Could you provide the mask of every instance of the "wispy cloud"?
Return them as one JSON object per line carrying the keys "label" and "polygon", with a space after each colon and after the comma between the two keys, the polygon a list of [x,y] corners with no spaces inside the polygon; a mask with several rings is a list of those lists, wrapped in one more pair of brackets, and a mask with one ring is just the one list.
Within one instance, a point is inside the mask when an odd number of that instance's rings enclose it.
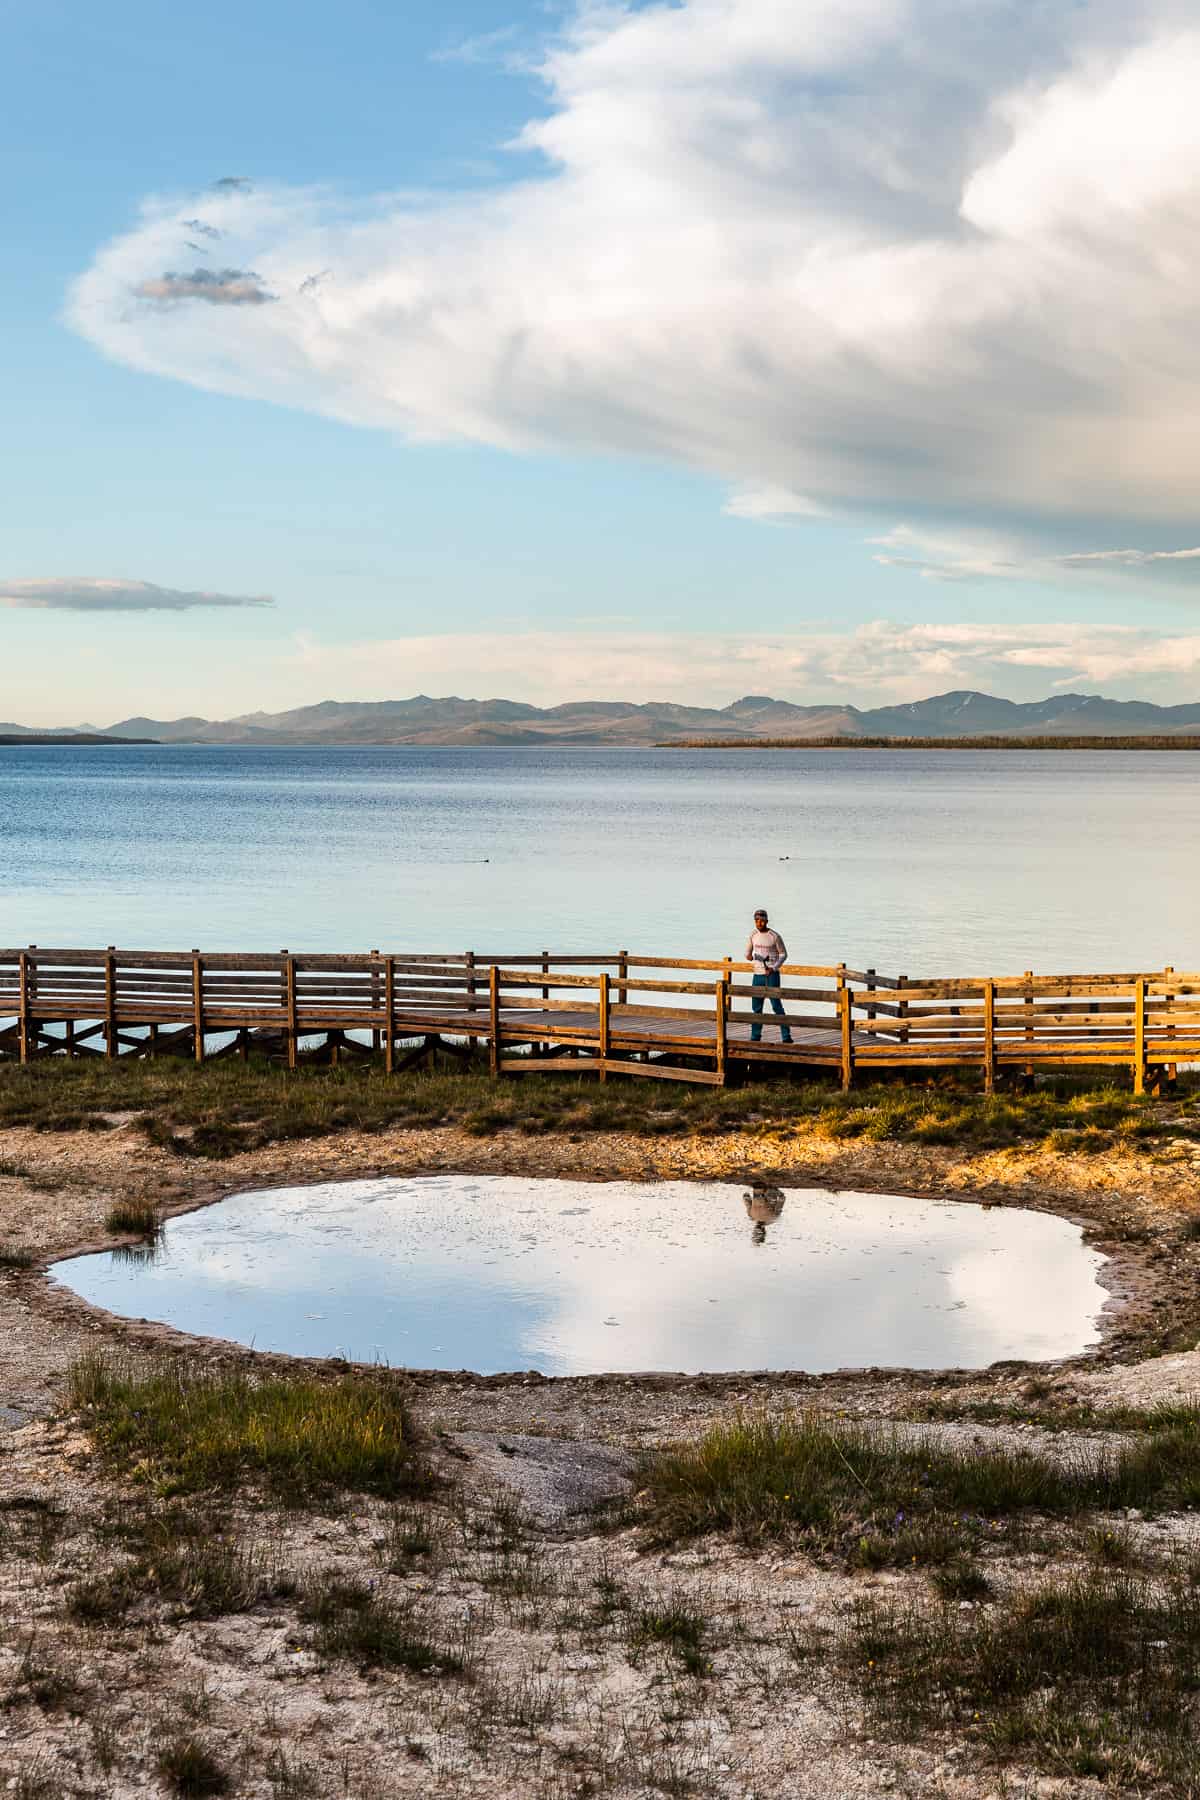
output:
{"label": "wispy cloud", "polygon": [[[149,202],[137,227],[99,252],[70,299],[74,325],[118,360],[211,388],[256,395],[415,438],[649,456],[710,472],[740,494],[798,494],[829,510],[970,520],[986,530],[1022,514],[1039,522],[1045,557],[1077,552],[1088,520],[1119,517],[1127,543],[1194,528],[1194,470],[1200,461],[1200,340],[1193,323],[1200,259],[1200,28],[1184,0],[1088,0],[1030,8],[1027,0],[805,0],[699,0],[611,5],[586,2],[541,58],[548,108],[518,135],[511,181],[451,195],[341,199],[324,189],[255,189],[232,177],[207,196],[203,212],[248,285],[242,295],[220,294],[196,275],[165,277],[195,203]],[[337,273],[316,318],[299,286],[324,266]],[[135,296],[217,300],[217,306],[130,306]],[[261,306],[260,284],[286,298]],[[1153,566],[1125,560],[1127,580]]]}
{"label": "wispy cloud", "polygon": [[197,268],[189,273],[166,272],[139,282],[132,291],[139,298],[164,303],[176,303],[189,300],[201,300],[211,305],[226,306],[262,305],[277,298],[264,287],[261,276],[254,271],[229,268],[219,271]]}
{"label": "wispy cloud", "polygon": [[821,515],[822,509],[804,496],[780,486],[769,485],[741,488],[730,494],[722,510],[728,516],[758,523],[778,523],[799,518],[810,518]]}
{"label": "wispy cloud", "polygon": [[1193,699],[1200,670],[1200,633],[1169,635],[1128,627],[1094,627],[1070,622],[909,624],[880,619],[845,631],[668,634],[626,630],[443,634],[336,644],[301,635],[288,659],[293,676],[317,699],[337,690],[389,697],[418,690],[505,697],[545,704],[612,693],[629,699],[724,704],[749,691],[807,703],[832,701],[867,705],[921,698],[941,689],[976,688],[1024,698],[1042,698],[1048,690],[1109,685],[1126,692],[1131,679],[1152,688],[1156,699]]}
{"label": "wispy cloud", "polygon": [[1200,547],[1171,550],[1145,550],[1126,548],[1073,553],[1062,556],[1059,561],[1066,566],[1102,563],[1123,567],[1142,568],[1162,563],[1190,562],[1200,560]]}
{"label": "wispy cloud", "polygon": [[262,608],[275,604],[270,596],[230,596],[210,592],[170,589],[146,582],[82,577],[0,580],[0,607],[71,611],[89,613],[166,611],[176,612],[201,608]]}
{"label": "wispy cloud", "polygon": [[488,64],[506,61],[513,53],[520,28],[515,24],[509,24],[484,33],[474,34],[445,45],[431,53],[430,60],[436,63]]}
{"label": "wispy cloud", "polygon": [[871,541],[878,564],[916,571],[925,579],[942,582],[1019,581],[1052,584],[1086,579],[1091,583],[1134,573],[1151,580],[1195,583],[1200,576],[1200,548],[1160,549],[1115,548],[1054,553],[1028,539],[979,534],[953,535],[902,524]]}

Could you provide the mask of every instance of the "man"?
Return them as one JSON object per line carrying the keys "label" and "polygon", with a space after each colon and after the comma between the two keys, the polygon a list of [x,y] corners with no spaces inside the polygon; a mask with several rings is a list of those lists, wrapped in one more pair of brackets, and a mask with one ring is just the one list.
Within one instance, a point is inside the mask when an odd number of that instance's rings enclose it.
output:
{"label": "man", "polygon": [[[754,915],[754,923],[745,952],[745,960],[753,963],[755,971],[752,978],[752,987],[765,989],[778,988],[781,984],[780,969],[787,959],[787,949],[779,933],[770,928],[766,909],[757,909]],[[761,1016],[764,1008],[764,996],[754,996],[751,1011],[760,1017],[751,1025],[751,1041],[756,1043],[762,1040]],[[782,1018],[786,1017],[784,1006],[778,995],[770,995],[773,1014]],[[793,1039],[786,1023],[781,1028],[781,1042],[791,1044]]]}
{"label": "man", "polygon": [[752,1241],[757,1245],[765,1244],[767,1224],[776,1222],[780,1218],[785,1202],[785,1195],[781,1188],[763,1185],[746,1192],[743,1197],[747,1215],[752,1223]]}

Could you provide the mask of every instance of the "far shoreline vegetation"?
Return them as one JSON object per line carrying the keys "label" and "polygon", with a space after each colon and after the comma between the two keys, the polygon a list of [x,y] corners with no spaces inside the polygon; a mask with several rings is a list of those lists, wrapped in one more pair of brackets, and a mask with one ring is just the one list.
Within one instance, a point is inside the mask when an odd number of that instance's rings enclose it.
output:
{"label": "far shoreline vegetation", "polygon": [[1005,750],[1200,751],[1200,735],[1054,736],[993,736],[965,737],[908,737],[882,736],[699,738],[661,741],[653,748],[680,750],[776,749],[801,750]]}
{"label": "far shoreline vegetation", "polygon": [[[1200,751],[1200,735],[1137,735],[1059,735],[942,737],[922,736],[706,737],[662,740],[652,743],[556,741],[550,736],[536,742],[428,742],[411,738],[347,744],[335,739],[308,738],[268,744],[211,741],[223,748],[503,749],[744,750],[831,750],[1120,751]],[[0,747],[213,747],[201,739],[160,739],[111,736],[101,733],[0,734]]]}

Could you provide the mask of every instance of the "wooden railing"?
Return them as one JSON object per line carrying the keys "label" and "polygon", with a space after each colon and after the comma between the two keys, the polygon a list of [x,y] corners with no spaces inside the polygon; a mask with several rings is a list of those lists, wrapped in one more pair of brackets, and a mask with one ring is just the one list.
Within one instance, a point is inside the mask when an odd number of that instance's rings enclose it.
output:
{"label": "wooden railing", "polygon": [[[895,977],[839,965],[785,964],[778,987],[755,985],[752,965],[735,959],[701,960],[638,955],[625,950],[594,955],[445,953],[263,954],[29,948],[0,951],[0,1056],[26,1062],[47,1055],[248,1055],[253,1045],[296,1067],[301,1055],[380,1052],[389,1073],[440,1043],[460,1050],[486,1040],[494,1073],[591,1070],[724,1083],[732,1063],[799,1062],[836,1070],[847,1088],[858,1072],[880,1068],[978,1067],[990,1092],[1004,1070],[1126,1064],[1139,1091],[1160,1071],[1200,1059],[1200,975],[1166,970],[1110,974],[968,978]],[[397,1058],[397,1049],[416,1040],[419,1047]]]}

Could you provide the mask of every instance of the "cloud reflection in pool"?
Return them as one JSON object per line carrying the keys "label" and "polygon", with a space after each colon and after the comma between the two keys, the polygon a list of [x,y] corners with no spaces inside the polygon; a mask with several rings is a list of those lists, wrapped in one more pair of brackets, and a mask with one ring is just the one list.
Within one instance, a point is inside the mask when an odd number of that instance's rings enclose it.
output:
{"label": "cloud reflection in pool", "polygon": [[58,1263],[51,1273],[83,1298],[113,1312],[279,1352],[485,1373],[532,1368],[549,1375],[631,1371],[828,1370],[855,1366],[980,1367],[1003,1358],[1047,1359],[1076,1353],[1097,1340],[1102,1256],[1084,1245],[1079,1227],[1052,1215],[964,1203],[813,1189],[754,1189],[715,1182],[601,1183],[442,1174],[241,1193],[166,1225],[157,1255],[138,1261],[107,1252]]}

